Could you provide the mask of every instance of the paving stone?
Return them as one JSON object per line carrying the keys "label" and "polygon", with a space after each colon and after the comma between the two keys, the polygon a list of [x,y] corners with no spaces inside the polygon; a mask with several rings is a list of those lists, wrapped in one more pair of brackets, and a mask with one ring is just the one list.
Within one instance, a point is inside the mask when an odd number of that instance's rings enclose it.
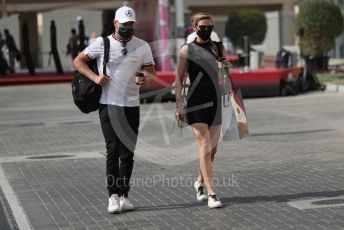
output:
{"label": "paving stone", "polygon": [[[0,104],[4,105],[0,111],[0,165],[4,171],[6,178],[34,229],[229,229],[344,229],[344,207],[298,210],[285,202],[312,198],[333,197],[344,194],[344,161],[342,149],[342,140],[344,136],[344,117],[340,115],[344,110],[343,95],[326,92],[303,95],[295,97],[251,99],[246,100],[251,136],[239,142],[221,142],[215,160],[214,175],[218,184],[216,191],[225,207],[218,210],[209,210],[206,202],[200,203],[195,200],[195,192],[192,184],[198,173],[197,149],[185,148],[193,145],[194,139],[190,131],[184,131],[182,139],[179,135],[179,130],[173,130],[169,137],[172,144],[168,145],[160,123],[156,123],[161,117],[172,127],[173,119],[168,119],[173,109],[174,104],[161,104],[163,110],[151,115],[141,130],[135,158],[133,178],[137,182],[151,182],[133,184],[130,194],[130,200],[137,206],[137,211],[111,215],[107,213],[107,194],[105,186],[105,147],[99,124],[97,112],[85,116],[75,109],[71,100],[69,85],[55,85],[44,88],[36,86],[21,88],[21,95],[16,95],[17,88],[0,89]],[[76,155],[74,159],[34,160],[25,158],[39,155]],[[52,91],[64,93],[52,105],[48,99]],[[141,120],[145,117],[153,104],[141,106]],[[35,95],[36,100],[32,101],[22,95]],[[94,157],[82,157],[91,152],[95,153]],[[3,98],[12,98],[10,103]],[[175,187],[172,182],[177,182]]]}

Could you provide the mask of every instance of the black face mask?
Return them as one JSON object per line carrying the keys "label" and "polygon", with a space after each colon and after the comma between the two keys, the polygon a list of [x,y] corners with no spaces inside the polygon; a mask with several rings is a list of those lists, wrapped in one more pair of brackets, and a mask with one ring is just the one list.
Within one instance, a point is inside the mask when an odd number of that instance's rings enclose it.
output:
{"label": "black face mask", "polygon": [[212,29],[202,30],[197,29],[196,34],[204,41],[208,41],[210,38],[212,31]]}
{"label": "black face mask", "polygon": [[134,32],[134,28],[130,27],[127,27],[123,25],[122,24],[119,28],[119,31],[118,32],[121,36],[122,37],[125,39],[128,39],[133,36]]}

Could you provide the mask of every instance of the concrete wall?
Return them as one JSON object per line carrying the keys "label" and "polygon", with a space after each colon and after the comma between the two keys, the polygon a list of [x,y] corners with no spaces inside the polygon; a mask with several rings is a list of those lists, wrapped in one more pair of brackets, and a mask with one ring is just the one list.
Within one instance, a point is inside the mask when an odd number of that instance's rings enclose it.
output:
{"label": "concrete wall", "polygon": [[335,45],[333,57],[336,58],[344,58],[344,33],[343,33],[336,39],[336,43]]}
{"label": "concrete wall", "polygon": [[266,12],[265,15],[267,19],[267,30],[265,38],[262,44],[262,47],[265,54],[269,54],[276,55],[276,54],[280,48],[281,44],[281,31],[280,22],[281,24],[280,16],[280,12]]}
{"label": "concrete wall", "polygon": [[281,22],[280,26],[281,30],[281,43],[284,45],[293,45],[295,42],[295,28],[294,24],[295,16],[294,9],[294,5],[293,1],[289,0],[288,1],[284,1],[284,2],[280,17],[281,18]]}
{"label": "concrete wall", "polygon": [[[3,18],[0,19],[0,29],[3,36],[3,40],[4,38],[5,40],[4,29],[8,29],[10,33],[14,38],[15,41],[18,48],[20,48],[20,33],[18,23],[19,25],[18,21],[19,15],[17,14],[16,14]],[[15,63],[18,64],[15,66],[19,67],[19,63]],[[7,56],[4,57],[7,58]]]}
{"label": "concrete wall", "polygon": [[[19,19],[20,39],[20,43],[18,43],[18,48],[23,52],[24,52],[23,47],[23,38],[22,29],[25,21],[27,23],[29,31],[29,47],[32,58],[32,60],[35,66],[38,67],[40,66],[39,53],[39,41],[38,37],[37,20],[37,14],[33,12],[26,12],[20,14]],[[21,67],[25,67],[26,68],[25,58],[20,59],[22,60]]]}
{"label": "concrete wall", "polygon": [[11,34],[12,34],[15,40],[17,45],[21,44],[18,42],[20,41],[19,38],[20,30],[19,32],[18,20],[19,16],[18,14],[14,14],[14,15],[9,16],[5,18],[1,18],[0,21],[0,29],[3,35],[4,35],[3,29],[9,29],[10,33]]}
{"label": "concrete wall", "polygon": [[[336,38],[335,43],[335,47],[331,51],[329,55],[332,57],[337,58],[344,58],[344,31],[341,35]],[[343,17],[344,15],[344,2],[342,1],[336,0],[335,2],[341,10]]]}
{"label": "concrete wall", "polygon": [[225,28],[228,17],[226,16],[214,16],[214,22],[215,26],[214,30],[218,35],[221,40],[222,40],[222,39],[225,35]]}
{"label": "concrete wall", "polygon": [[103,27],[102,22],[102,11],[97,11],[74,9],[65,9],[61,10],[57,10],[48,12],[42,14],[42,20],[39,24],[40,38],[41,47],[40,50],[42,62],[42,67],[45,69],[49,69],[54,70],[55,68],[52,56],[51,59],[51,64],[48,63],[49,58],[50,46],[50,26],[51,20],[54,20],[55,22],[57,33],[57,44],[60,57],[62,65],[65,71],[72,70],[71,61],[70,56],[66,57],[66,47],[70,34],[70,30],[74,27],[78,33],[78,22],[77,17],[81,16],[83,19],[85,27],[85,35],[89,37],[91,32],[96,32],[100,36]]}

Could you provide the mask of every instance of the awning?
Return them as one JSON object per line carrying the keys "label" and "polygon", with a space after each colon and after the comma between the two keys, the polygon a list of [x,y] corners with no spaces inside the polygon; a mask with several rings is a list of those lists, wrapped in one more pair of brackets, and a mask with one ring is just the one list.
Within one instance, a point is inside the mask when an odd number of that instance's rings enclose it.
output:
{"label": "awning", "polygon": [[76,7],[79,8],[100,10],[105,9],[114,9],[119,7],[123,5],[124,0],[103,0],[99,1],[89,0],[58,0],[60,1],[52,0],[2,0],[2,4],[0,5],[1,13],[3,10],[3,4],[5,1],[6,5],[6,9],[8,13],[29,12],[39,12],[52,10],[62,8],[72,8]]}

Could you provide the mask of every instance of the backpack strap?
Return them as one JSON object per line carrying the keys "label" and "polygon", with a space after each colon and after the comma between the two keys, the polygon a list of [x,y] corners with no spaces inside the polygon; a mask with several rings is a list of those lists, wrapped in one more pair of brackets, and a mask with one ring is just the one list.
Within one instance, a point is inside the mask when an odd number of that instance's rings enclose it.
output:
{"label": "backpack strap", "polygon": [[104,53],[103,68],[103,75],[106,75],[106,64],[108,63],[109,59],[110,43],[109,39],[107,38],[109,37],[103,37],[104,47]]}

